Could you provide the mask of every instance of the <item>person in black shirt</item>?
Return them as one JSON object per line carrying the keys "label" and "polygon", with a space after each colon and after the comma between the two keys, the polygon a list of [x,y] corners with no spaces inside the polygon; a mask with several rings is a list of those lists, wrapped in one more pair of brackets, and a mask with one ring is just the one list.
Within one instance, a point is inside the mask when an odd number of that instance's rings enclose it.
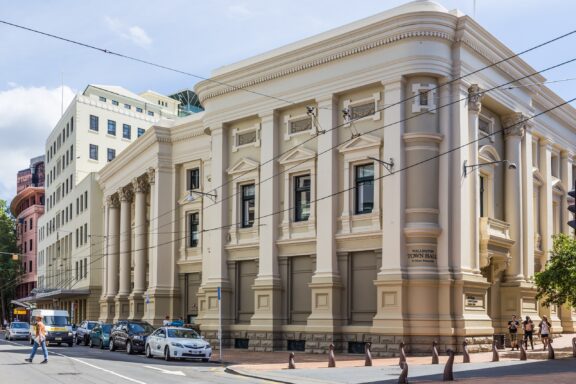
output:
{"label": "person in black shirt", "polygon": [[508,328],[510,336],[510,341],[512,349],[511,350],[517,349],[518,351],[517,335],[518,331],[519,323],[516,319],[516,315],[513,315],[511,321],[508,321]]}

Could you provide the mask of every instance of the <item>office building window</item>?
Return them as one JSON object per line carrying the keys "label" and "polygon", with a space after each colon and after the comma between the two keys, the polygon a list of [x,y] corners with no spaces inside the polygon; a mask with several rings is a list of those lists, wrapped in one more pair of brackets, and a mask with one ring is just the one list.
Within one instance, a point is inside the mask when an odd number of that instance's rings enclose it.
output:
{"label": "office building window", "polygon": [[105,97],[101,96],[99,96],[99,101],[104,102],[108,101],[107,100]]}
{"label": "office building window", "polygon": [[84,261],[80,260],[80,278],[84,277],[82,276],[83,266],[83,262]]}
{"label": "office building window", "polygon": [[75,263],[75,279],[78,280],[79,276],[79,264],[77,260]]}
{"label": "office building window", "polygon": [[254,223],[255,213],[255,187],[254,183],[249,185],[243,185],[241,188],[242,193],[241,198],[241,227],[246,228],[252,227]]}
{"label": "office building window", "polygon": [[310,193],[311,189],[310,182],[310,175],[305,175],[303,176],[298,176],[294,178],[294,197],[295,199],[294,204],[295,210],[294,215],[294,219],[296,222],[303,221],[307,221],[310,215]]}
{"label": "office building window", "polygon": [[142,128],[137,128],[137,137],[138,137],[142,136],[145,132],[146,131]]}
{"label": "office building window", "polygon": [[112,161],[115,157],[116,152],[115,149],[108,148],[107,151],[107,158],[108,162]]}
{"label": "office building window", "polygon": [[131,105],[127,104],[124,104],[124,108],[130,110],[131,109]]}
{"label": "office building window", "polygon": [[99,120],[98,116],[90,115],[90,124],[89,126],[91,131],[98,131],[99,129]]}
{"label": "office building window", "polygon": [[123,138],[127,139],[131,139],[131,126],[127,124],[123,124]]}
{"label": "office building window", "polygon": [[74,128],[74,119],[75,118],[71,117],[70,124],[70,131],[73,132]]}
{"label": "office building window", "polygon": [[154,112],[152,111],[148,111],[148,115],[150,116],[154,116]]}
{"label": "office building window", "polygon": [[195,212],[188,215],[188,247],[198,247],[199,229],[199,213]]}
{"label": "office building window", "polygon": [[115,100],[112,100],[112,105],[117,106],[119,105],[119,102]]}
{"label": "office building window", "polygon": [[364,165],[360,165],[356,167],[355,182],[356,214],[372,213],[374,202],[374,164],[366,164]]}
{"label": "office building window", "polygon": [[86,190],[84,193],[84,204],[85,204],[84,208],[87,209],[88,207],[88,193]]}
{"label": "office building window", "polygon": [[144,110],[140,107],[136,107],[136,110],[138,113],[142,113],[143,111]]}
{"label": "office building window", "polygon": [[194,168],[192,169],[188,169],[187,172],[187,190],[194,190],[199,188],[200,186],[200,177],[199,168]]}
{"label": "office building window", "polygon": [[84,226],[84,243],[87,243],[88,241],[88,232],[87,223],[85,223]]}
{"label": "office building window", "polygon": [[89,147],[89,158],[94,160],[98,160],[98,146],[93,144],[90,144]]}
{"label": "office building window", "polygon": [[107,133],[110,135],[116,135],[116,122],[113,120],[108,120],[108,128]]}
{"label": "office building window", "polygon": [[88,267],[87,258],[84,258],[84,277],[87,277],[87,271]]}

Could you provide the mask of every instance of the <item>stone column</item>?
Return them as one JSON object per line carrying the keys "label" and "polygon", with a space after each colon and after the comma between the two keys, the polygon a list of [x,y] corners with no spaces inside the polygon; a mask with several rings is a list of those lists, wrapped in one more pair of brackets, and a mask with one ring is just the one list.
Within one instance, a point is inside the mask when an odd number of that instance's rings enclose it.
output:
{"label": "stone column", "polygon": [[[281,346],[282,341],[278,333],[281,322],[280,316],[281,310],[281,284],[278,267],[278,253],[276,243],[278,232],[278,215],[274,214],[279,208],[279,178],[275,176],[277,172],[277,161],[274,160],[278,153],[279,128],[277,124],[277,116],[274,112],[261,116],[261,153],[260,160],[262,165],[260,173],[261,184],[259,190],[260,195],[259,204],[260,223],[259,234],[260,249],[259,256],[259,270],[253,286],[254,294],[255,311],[251,321],[251,329],[266,337],[268,332],[273,335],[272,345],[249,345],[260,349],[272,350]],[[259,343],[262,338],[257,337],[250,340],[250,344]]]}
{"label": "stone column", "polygon": [[144,304],[143,295],[146,289],[147,245],[146,239],[147,235],[146,210],[146,194],[148,187],[147,180],[143,176],[132,179],[132,186],[134,193],[135,208],[134,222],[134,279],[134,288],[130,298],[130,319],[142,319],[144,312]]}
{"label": "stone column", "polygon": [[107,197],[108,215],[107,248],[106,273],[107,271],[107,284],[106,311],[105,318],[107,322],[111,322],[115,315],[115,306],[114,301],[115,297],[118,292],[119,250],[119,233],[120,229],[119,222],[119,210],[120,206],[118,196],[114,194]]}
{"label": "stone column", "polygon": [[522,196],[523,238],[523,275],[527,278],[534,276],[535,228],[534,230],[534,196],[533,177],[532,130],[531,126],[526,125],[524,136],[522,140],[522,162],[518,166],[518,172],[521,172],[522,182],[523,187],[522,192]]}
{"label": "stone column", "polygon": [[[405,172],[398,172],[381,179],[382,191],[382,198],[385,203],[382,208],[382,265],[375,282],[377,290],[377,313],[373,320],[373,333],[402,337],[405,331],[404,322],[405,301],[408,299],[403,275],[406,264],[405,259],[405,244],[403,231],[404,225],[405,193]],[[405,104],[400,101],[404,99],[404,79],[400,78],[394,81],[384,83],[384,96],[383,101],[387,106],[383,112],[383,125],[387,127],[382,131],[384,158],[394,158],[394,169],[401,169],[405,166],[404,157],[404,124],[403,120]]]}
{"label": "stone column", "polygon": [[[480,199],[479,176],[479,172],[473,172],[467,176],[465,182],[469,182],[469,189],[471,192],[469,195],[473,219],[470,223],[469,227],[471,232],[470,237],[472,241],[470,243],[470,264],[471,270],[475,273],[480,273],[479,242]],[[480,88],[477,84],[472,84],[468,90],[468,116],[469,136],[470,140],[468,165],[478,164],[478,138],[479,116],[481,109],[482,92]]]}
{"label": "stone column", "polygon": [[128,318],[129,314],[128,296],[131,292],[131,205],[133,196],[133,192],[130,186],[120,187],[118,191],[120,202],[120,260],[119,289],[116,298],[116,320]]}
{"label": "stone column", "polygon": [[553,222],[553,198],[552,175],[552,162],[551,158],[552,154],[553,144],[551,140],[543,137],[540,141],[540,172],[544,180],[541,188],[540,203],[541,242],[541,248],[544,252],[543,259],[540,264],[544,266],[549,257],[549,252],[552,248],[553,243],[552,238],[554,229]]}
{"label": "stone column", "polygon": [[341,282],[337,264],[335,235],[337,223],[336,218],[338,195],[330,196],[338,190],[337,185],[339,171],[336,155],[337,151],[329,149],[337,146],[339,129],[330,130],[337,122],[336,116],[337,110],[336,99],[333,94],[321,99],[317,99],[318,119],[320,126],[328,131],[318,136],[317,147],[318,154],[327,151],[318,157],[317,166],[317,178],[316,209],[322,213],[322,220],[318,221],[316,243],[316,268],[310,285],[312,298],[311,314],[308,318],[307,327],[311,332],[324,334],[324,337],[333,337],[341,324],[340,303],[340,296]]}

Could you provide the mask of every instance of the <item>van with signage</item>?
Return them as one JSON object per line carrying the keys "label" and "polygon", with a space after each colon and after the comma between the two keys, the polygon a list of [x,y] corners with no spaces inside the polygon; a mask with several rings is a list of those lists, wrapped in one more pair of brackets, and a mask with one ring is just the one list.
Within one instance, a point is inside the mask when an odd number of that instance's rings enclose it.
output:
{"label": "van with signage", "polygon": [[74,346],[73,334],[68,311],[62,310],[34,309],[31,314],[30,325],[30,344],[34,343],[34,338],[36,334],[36,317],[41,317],[46,329],[46,343],[56,343],[57,345],[66,344],[70,347]]}

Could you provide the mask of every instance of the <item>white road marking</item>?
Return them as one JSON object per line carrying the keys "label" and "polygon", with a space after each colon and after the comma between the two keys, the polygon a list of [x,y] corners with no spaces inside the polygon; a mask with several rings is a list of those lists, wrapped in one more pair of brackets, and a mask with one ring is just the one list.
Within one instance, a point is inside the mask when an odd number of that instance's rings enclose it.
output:
{"label": "white road marking", "polygon": [[181,371],[174,371],[166,370],[161,368],[150,366],[144,366],[144,367],[152,369],[157,370],[163,373],[168,374],[181,376],[185,376],[185,374]]}

